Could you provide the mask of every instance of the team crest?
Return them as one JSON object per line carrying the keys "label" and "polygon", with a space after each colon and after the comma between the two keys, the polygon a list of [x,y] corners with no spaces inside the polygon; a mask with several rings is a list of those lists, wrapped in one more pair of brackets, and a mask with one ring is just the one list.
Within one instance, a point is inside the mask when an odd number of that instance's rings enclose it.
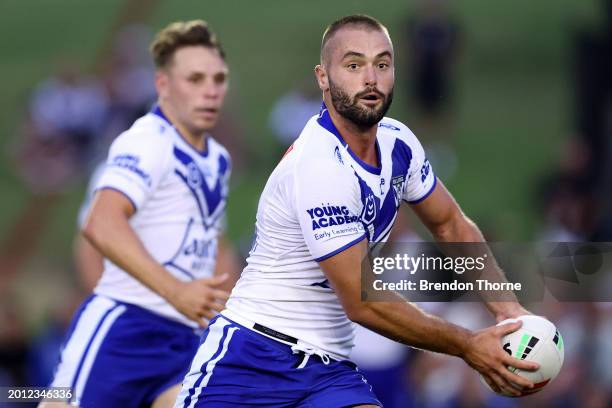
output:
{"label": "team crest", "polygon": [[199,188],[202,184],[203,180],[203,176],[200,170],[196,164],[197,163],[191,162],[187,164],[188,176],[188,184],[193,188]]}

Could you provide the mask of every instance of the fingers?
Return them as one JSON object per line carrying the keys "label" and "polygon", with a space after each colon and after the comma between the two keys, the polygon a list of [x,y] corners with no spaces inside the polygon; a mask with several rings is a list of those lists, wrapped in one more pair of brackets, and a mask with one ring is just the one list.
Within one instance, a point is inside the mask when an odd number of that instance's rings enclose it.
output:
{"label": "fingers", "polygon": [[211,320],[218,314],[216,311],[210,309],[206,309],[203,313],[203,317],[210,321]]}
{"label": "fingers", "polygon": [[482,377],[492,390],[496,393],[500,394],[501,392],[501,390],[497,384],[487,375],[482,374]]}
{"label": "fingers", "polygon": [[503,360],[503,364],[507,366],[514,367],[518,369],[529,371],[534,371],[540,368],[538,363],[531,361],[527,361],[514,358],[504,353]]}
{"label": "fingers", "polygon": [[207,285],[212,287],[220,285],[227,281],[229,277],[229,273],[225,273],[221,275],[212,276],[214,277],[207,279],[202,279],[203,282],[206,282]]}
{"label": "fingers", "polygon": [[228,300],[230,295],[228,292],[221,290],[217,289],[213,289],[211,292],[212,297],[218,300],[224,301],[222,302],[224,303]]}
{"label": "fingers", "polygon": [[209,308],[217,312],[220,312],[225,309],[225,305],[224,303],[214,302],[209,305]]}
{"label": "fingers", "polygon": [[520,387],[530,389],[534,386],[533,382],[525,378],[510,371],[508,368],[504,367],[504,368],[500,370],[501,375],[507,382],[511,384],[515,384]]}
{"label": "fingers", "polygon": [[184,313],[188,318],[196,323],[197,323],[200,328],[204,328],[207,326],[207,322],[205,322],[202,318],[202,313]]}
{"label": "fingers", "polygon": [[[516,387],[506,380],[495,371],[492,371],[489,373],[492,379],[496,384],[503,394],[511,396],[515,396],[517,397],[522,395],[522,392]],[[503,369],[508,371],[505,368]]]}
{"label": "fingers", "polygon": [[502,337],[513,332],[517,330],[521,327],[523,323],[521,320],[516,320],[518,321],[508,323],[498,326],[496,326],[496,330],[495,330],[499,337]]}

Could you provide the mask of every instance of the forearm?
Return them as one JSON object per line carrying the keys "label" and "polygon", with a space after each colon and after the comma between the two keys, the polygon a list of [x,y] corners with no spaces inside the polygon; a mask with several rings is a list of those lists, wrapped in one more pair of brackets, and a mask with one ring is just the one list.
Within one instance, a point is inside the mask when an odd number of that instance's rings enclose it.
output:
{"label": "forearm", "polygon": [[175,290],[178,280],[172,275],[150,255],[125,218],[115,215],[92,216],[83,230],[84,235],[105,257],[162,297],[168,299]]}
{"label": "forearm", "polygon": [[229,278],[218,288],[230,292],[231,291],[240,277],[242,267],[239,259],[230,242],[229,243],[225,237],[220,237],[218,241],[218,249],[215,270],[215,276],[227,274]]}
{"label": "forearm", "polygon": [[471,337],[471,331],[448,322],[440,318],[426,313],[415,305],[406,301],[400,295],[392,294],[397,297],[397,301],[387,302],[375,302],[361,303],[361,307],[351,316],[352,320],[388,338],[410,346],[431,351],[438,352],[461,357],[464,352]]}
{"label": "forearm", "polygon": [[[495,258],[477,225],[463,214],[461,214],[448,224],[445,228],[434,234],[436,241],[442,243],[448,242],[453,243],[467,243],[463,245],[452,245],[446,247],[449,256],[469,256],[474,258],[486,256],[485,268],[477,276],[473,274],[470,280],[481,279],[493,283],[507,283],[508,281],[503,271],[499,266]],[[484,291],[478,293],[489,312],[500,320],[507,317],[516,316],[517,310],[521,309],[515,294],[509,290],[494,291],[496,292]],[[476,243],[474,246],[468,243]]]}

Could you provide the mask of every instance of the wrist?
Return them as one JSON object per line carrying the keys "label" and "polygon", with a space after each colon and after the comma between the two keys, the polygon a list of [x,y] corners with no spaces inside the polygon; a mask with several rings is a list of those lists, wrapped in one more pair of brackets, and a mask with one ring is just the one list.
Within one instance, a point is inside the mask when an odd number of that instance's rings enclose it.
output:
{"label": "wrist", "polygon": [[174,304],[174,300],[179,296],[181,292],[182,282],[177,279],[173,276],[169,275],[167,279],[163,283],[159,291],[158,290],[159,295],[169,302],[169,303]]}
{"label": "wrist", "polygon": [[518,302],[493,302],[494,307],[491,307],[490,309],[495,318],[497,322],[512,318],[516,318],[523,315],[529,314],[529,312],[522,307]]}
{"label": "wrist", "polygon": [[462,329],[457,337],[456,352],[452,354],[464,360],[466,359],[472,346],[471,345],[474,337],[474,333],[466,329]]}

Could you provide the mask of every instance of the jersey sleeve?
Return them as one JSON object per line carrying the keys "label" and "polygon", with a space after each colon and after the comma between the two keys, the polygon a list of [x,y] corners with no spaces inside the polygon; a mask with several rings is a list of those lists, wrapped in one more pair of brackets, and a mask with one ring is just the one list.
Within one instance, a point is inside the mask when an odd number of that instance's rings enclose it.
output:
{"label": "jersey sleeve", "polygon": [[297,168],[294,176],[295,190],[295,207],[301,230],[310,253],[318,263],[350,247],[365,238],[365,230],[360,219],[361,203],[359,186],[353,174],[351,169],[334,162],[312,162],[312,166]]}
{"label": "jersey sleeve", "polygon": [[413,154],[408,171],[407,180],[402,197],[402,199],[410,204],[418,204],[427,198],[434,190],[437,183],[437,179],[431,166],[426,157],[424,149],[416,137],[408,130],[409,134],[409,144]]}
{"label": "jersey sleeve", "polygon": [[[222,154],[222,160],[225,161],[225,165],[220,166],[221,193],[222,199],[226,204],[229,193],[230,183],[231,174],[232,170],[232,164],[231,157],[227,151]],[[220,234],[227,232],[227,217],[225,207],[220,216],[215,220],[215,226]]]}
{"label": "jersey sleeve", "polygon": [[121,192],[131,201],[136,210],[140,208],[151,193],[157,186],[165,174],[172,147],[170,142],[155,134],[150,135],[143,132],[134,133],[126,132],[118,137],[111,146],[104,171],[96,185],[96,190],[111,189]]}

